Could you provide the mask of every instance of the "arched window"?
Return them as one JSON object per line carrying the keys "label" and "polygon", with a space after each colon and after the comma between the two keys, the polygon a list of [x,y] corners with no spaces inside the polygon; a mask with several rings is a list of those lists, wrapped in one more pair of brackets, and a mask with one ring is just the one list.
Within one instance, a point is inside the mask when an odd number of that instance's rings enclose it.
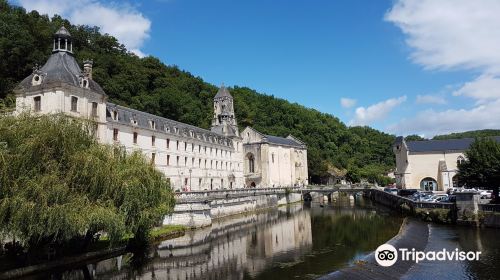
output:
{"label": "arched window", "polygon": [[438,190],[438,188],[437,181],[434,179],[430,177],[425,177],[420,183],[420,188],[425,191],[434,191]]}
{"label": "arched window", "polygon": [[460,155],[459,157],[458,155],[457,162],[457,166],[465,162],[465,158],[464,157]]}
{"label": "arched window", "polygon": [[253,154],[249,154],[247,155],[248,163],[248,169],[249,173],[254,173],[255,171],[255,160]]}

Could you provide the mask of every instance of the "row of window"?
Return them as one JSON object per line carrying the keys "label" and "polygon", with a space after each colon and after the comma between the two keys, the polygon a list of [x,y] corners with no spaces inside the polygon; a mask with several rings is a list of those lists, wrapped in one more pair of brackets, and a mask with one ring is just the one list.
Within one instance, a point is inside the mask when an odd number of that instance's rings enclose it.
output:
{"label": "row of window", "polygon": [[[208,182],[208,179],[205,179],[205,183],[203,183],[203,178],[192,178],[184,177],[182,189],[184,191],[190,191],[196,183],[197,180],[198,184],[198,188],[204,187],[211,189],[209,190],[218,189],[226,188],[224,179],[220,179],[220,185],[216,187],[216,181],[212,177]],[[228,186],[231,190],[233,187],[233,182],[229,181],[229,184]],[[170,182],[170,177],[166,179]]]}
{"label": "row of window", "polygon": [[[184,142],[183,149],[184,151],[197,152],[201,154],[202,153],[212,155],[215,149],[215,156],[230,158],[232,156],[232,152],[230,151],[199,145],[196,145],[193,143]],[[172,141],[167,137],[165,144],[166,149],[170,149],[170,142],[176,142],[176,150],[180,150],[182,141]],[[113,141],[119,141],[119,129],[115,128],[113,130]],[[132,136],[133,138],[133,144],[138,144],[138,139],[139,135],[138,132],[133,132]],[[156,136],[152,135],[151,138],[151,146],[156,148]]]}
{"label": "row of window", "polygon": [[[226,146],[230,146],[230,141],[225,140],[214,135],[197,134],[192,130],[188,131],[184,130],[183,135],[187,137],[189,134],[189,137],[194,138],[212,143],[217,143]],[[151,119],[148,120],[149,128],[154,130],[158,129],[157,125],[157,121]],[[120,117],[117,110],[111,110],[111,116],[113,120],[118,121]],[[135,113],[130,119],[130,123],[133,125],[138,125],[137,115],[136,117]],[[170,133],[171,129],[169,125],[165,124],[164,129],[165,132]],[[180,129],[174,125],[173,129],[175,134],[180,134]]]}
{"label": "row of window", "polygon": [[[207,159],[203,159],[199,158],[197,161],[193,156],[189,162],[188,157],[184,157],[182,162],[180,156],[176,156],[176,160],[175,162],[176,166],[197,167],[199,168],[221,170],[232,170],[233,167],[231,162],[226,162],[214,160],[210,160],[209,163]],[[157,164],[157,153],[151,153],[151,164]],[[171,166],[171,155],[166,155],[166,162],[165,162],[167,166]],[[240,167],[238,163],[238,168]]]}
{"label": "row of window", "polygon": [[[42,103],[41,96],[36,96],[33,98],[34,102],[34,111],[37,112],[41,111]],[[70,110],[73,112],[78,112],[78,106],[79,98],[75,96],[71,96],[71,105]],[[92,102],[91,113],[91,117],[96,117],[98,114],[98,103],[96,102]]]}

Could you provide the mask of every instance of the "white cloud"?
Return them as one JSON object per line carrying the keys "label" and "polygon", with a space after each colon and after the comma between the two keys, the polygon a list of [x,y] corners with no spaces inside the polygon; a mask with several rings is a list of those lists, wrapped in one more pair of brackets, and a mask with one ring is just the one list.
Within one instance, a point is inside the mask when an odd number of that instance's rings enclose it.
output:
{"label": "white cloud", "polygon": [[345,108],[350,108],[356,105],[357,101],[355,99],[347,98],[341,98],[340,101],[342,107]]}
{"label": "white cloud", "polygon": [[416,103],[419,104],[446,104],[446,100],[443,97],[434,95],[417,95],[416,99]]}
{"label": "white cloud", "polygon": [[[467,82],[453,92],[453,96],[462,96],[470,98],[474,101],[471,108],[451,109],[441,111],[427,110],[419,113],[414,117],[403,120],[389,128],[391,132],[401,134],[410,134],[419,133],[427,135],[432,135],[460,131],[490,128],[500,128],[500,92],[500,53],[498,49],[500,42],[500,0],[477,0],[473,1],[465,0],[397,0],[385,16],[385,20],[393,23],[400,28],[406,37],[406,42],[411,49],[411,60],[427,69],[438,69],[473,70],[481,73],[475,80]],[[430,101],[427,97],[417,97],[417,102]]]}
{"label": "white cloud", "polygon": [[442,111],[427,110],[419,113],[416,117],[408,119],[404,119],[397,124],[388,127],[389,132],[405,135],[412,134],[423,134],[430,138],[437,134],[442,134],[472,130],[485,129],[498,129],[500,125],[500,100],[488,104],[477,106],[471,109],[461,109],[455,110],[453,109]]}
{"label": "white cloud", "polygon": [[399,27],[407,37],[406,42],[412,49],[411,59],[427,68],[438,69],[458,68],[463,69],[480,69],[484,71],[500,71],[500,53],[498,49],[500,42],[500,6],[500,1],[496,0],[406,0],[398,0],[384,18]]}
{"label": "white cloud", "polygon": [[463,96],[470,97],[477,100],[477,103],[480,104],[494,100],[500,99],[500,77],[496,77],[491,75],[482,75],[475,80],[466,83],[460,88],[453,93],[453,95],[458,96]]}
{"label": "white cloud", "polygon": [[69,19],[73,24],[77,24],[94,26],[99,26],[102,32],[107,33],[115,37],[131,51],[135,53],[139,56],[144,56],[144,54],[140,49],[149,35],[151,24],[152,22],[131,6],[123,3],[102,3],[96,0],[74,0],[70,1],[64,0],[17,0],[27,11],[36,10],[42,14],[47,14],[50,16],[58,14]]}
{"label": "white cloud", "polygon": [[406,101],[407,97],[406,96],[402,96],[398,98],[392,98],[372,105],[366,108],[364,107],[358,107],[355,112],[355,118],[349,122],[352,125],[367,125],[372,123],[376,121],[384,119],[388,114],[390,112],[397,106]]}

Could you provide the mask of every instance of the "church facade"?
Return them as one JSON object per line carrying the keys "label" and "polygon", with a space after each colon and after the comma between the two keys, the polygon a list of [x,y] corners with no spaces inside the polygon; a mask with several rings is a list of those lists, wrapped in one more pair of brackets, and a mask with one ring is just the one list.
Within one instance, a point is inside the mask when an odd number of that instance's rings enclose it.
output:
{"label": "church facade", "polygon": [[[204,129],[108,102],[106,93],[92,78],[92,61],[84,61],[82,70],[74,58],[71,34],[63,27],[55,33],[52,54],[43,67],[34,69],[32,74],[21,82],[16,93],[16,114],[28,110],[38,114],[48,114],[63,113],[72,117],[90,119],[96,124],[94,134],[98,141],[104,144],[118,145],[129,151],[140,151],[148,157],[153,165],[165,175],[174,190],[207,190],[257,187],[288,186],[307,183],[307,146],[292,136],[286,138],[267,136],[278,141],[251,142],[256,138],[242,137],[238,128],[233,99],[226,87],[222,86],[214,97],[214,111],[211,130]],[[261,147],[259,151],[269,151],[273,158],[280,159],[282,163],[269,166],[269,157],[254,150],[257,145]],[[252,167],[247,159],[253,157]],[[248,128],[243,131],[255,131]]]}
{"label": "church facade", "polygon": [[[449,188],[462,186],[457,178],[458,165],[465,160],[465,151],[469,149],[470,145],[474,142],[473,138],[441,140],[409,141],[405,141],[404,137],[397,137],[393,145],[393,150],[396,160],[396,171],[394,172],[397,188],[418,189],[429,191],[445,191]],[[500,142],[500,137],[492,137],[498,142]]]}

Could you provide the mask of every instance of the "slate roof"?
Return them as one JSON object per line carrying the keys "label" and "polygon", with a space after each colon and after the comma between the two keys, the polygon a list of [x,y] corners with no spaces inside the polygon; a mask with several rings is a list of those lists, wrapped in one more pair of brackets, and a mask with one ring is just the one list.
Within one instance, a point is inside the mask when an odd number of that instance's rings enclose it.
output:
{"label": "slate roof", "polygon": [[303,144],[296,141],[292,139],[275,136],[270,135],[266,135],[263,137],[265,137],[264,141],[271,143],[280,145],[284,145],[298,147],[302,148],[303,146]]}
{"label": "slate roof", "polygon": [[[151,126],[150,121],[154,121],[156,125],[156,131],[163,133],[177,134],[186,137],[190,137],[190,132],[194,133],[193,138],[202,141],[209,141],[210,137],[213,141],[211,143],[232,147],[232,143],[231,139],[217,133],[191,125],[165,118],[155,115],[107,102],[106,105],[106,118],[108,123],[117,123],[126,125],[135,126],[145,129],[152,129]],[[118,120],[113,119],[113,111],[117,112]],[[178,133],[174,132],[176,127],[178,129]]]}
{"label": "slate roof", "polygon": [[71,35],[67,29],[63,26],[55,33],[55,37],[71,37]]}
{"label": "slate roof", "polygon": [[[80,87],[79,81],[79,77],[82,73],[80,67],[71,53],[63,51],[59,51],[52,54],[43,67],[39,70],[42,77],[42,83],[33,87],[32,82],[33,74],[25,78],[19,85],[26,90],[33,88],[41,87],[55,83],[65,83],[76,87]],[[89,78],[89,88],[98,93],[105,95],[104,91],[102,89],[96,82]]]}
{"label": "slate roof", "polygon": [[[455,151],[453,150],[460,151],[467,150],[472,143],[474,142],[475,138],[465,138],[461,139],[437,140],[414,141],[410,141],[406,143],[409,151],[412,152],[425,152],[446,151]],[[500,142],[500,136],[496,136],[491,138],[495,140],[495,141]]]}
{"label": "slate roof", "polygon": [[219,89],[215,97],[216,98],[228,97],[232,98],[232,97],[227,89],[223,84]]}

